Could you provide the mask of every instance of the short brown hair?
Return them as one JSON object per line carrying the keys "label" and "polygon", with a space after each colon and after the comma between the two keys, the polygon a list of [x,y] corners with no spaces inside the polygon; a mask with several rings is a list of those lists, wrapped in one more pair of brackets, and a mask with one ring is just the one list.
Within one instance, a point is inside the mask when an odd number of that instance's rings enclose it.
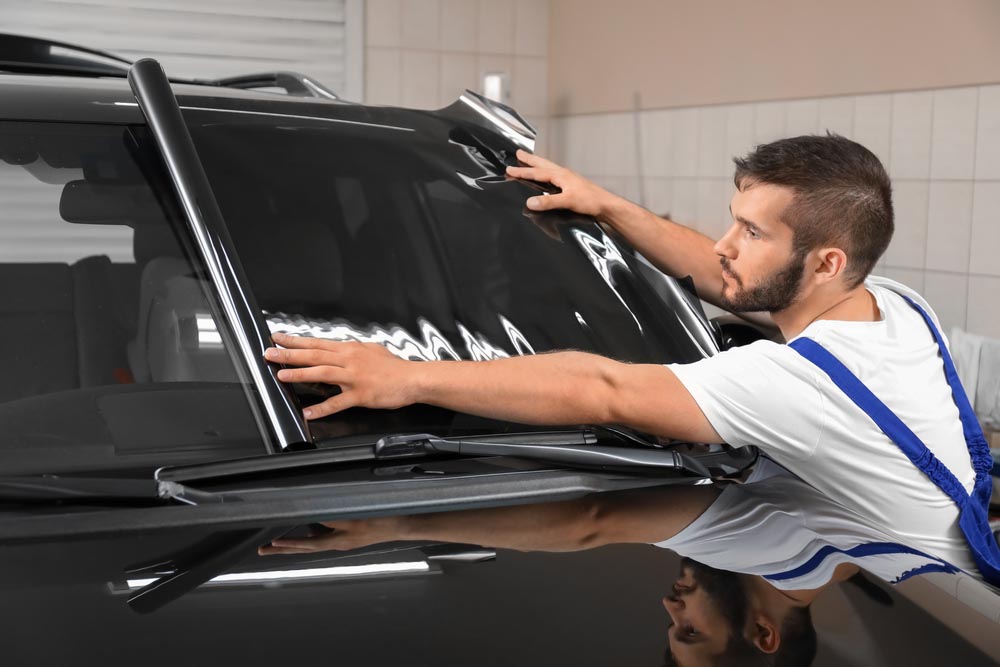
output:
{"label": "short brown hair", "polygon": [[734,158],[736,169],[733,181],[740,191],[756,182],[789,187],[795,192],[794,198],[782,214],[782,221],[793,230],[793,250],[803,254],[815,248],[831,245],[841,248],[848,257],[845,278],[851,288],[861,284],[889,245],[894,229],[890,179],[879,159],[862,145],[828,131],[827,136],[810,135],[784,139],[761,145],[744,157]]}

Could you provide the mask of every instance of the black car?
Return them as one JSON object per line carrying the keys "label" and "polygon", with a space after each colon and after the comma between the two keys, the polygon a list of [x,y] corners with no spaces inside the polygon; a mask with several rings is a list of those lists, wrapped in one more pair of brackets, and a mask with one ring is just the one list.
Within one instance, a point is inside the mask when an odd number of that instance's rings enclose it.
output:
{"label": "black car", "polygon": [[[592,219],[562,213],[530,214],[522,202],[545,187],[504,176],[517,148],[533,148],[534,132],[513,110],[470,92],[435,113],[342,102],[316,82],[295,73],[269,73],[218,81],[169,81],[154,60],[132,64],[88,49],[15,36],[0,36],[0,254],[2,373],[0,384],[0,588],[5,602],[3,641],[10,664],[167,664],[182,656],[188,664],[249,664],[304,656],[349,664],[459,664],[471,650],[487,665],[523,660],[525,647],[484,649],[484,638],[551,612],[562,615],[551,628],[571,628],[589,615],[585,604],[568,611],[538,598],[538,590],[567,591],[575,578],[604,569],[603,614],[616,609],[609,596],[638,582],[609,574],[600,555],[577,555],[559,563],[509,553],[507,569],[482,570],[465,564],[494,559],[494,552],[474,545],[400,544],[344,554],[257,558],[256,546],[320,521],[403,512],[437,511],[543,501],[646,486],[708,483],[751,466],[756,452],[668,441],[617,428],[537,429],[421,406],[393,411],[356,409],[307,425],[300,410],[326,396],[324,387],[282,385],[262,356],[272,331],[379,343],[410,359],[484,359],[574,347],[633,362],[690,362],[718,352],[729,337],[707,319],[688,285],[661,276]],[[622,655],[612,642],[551,631],[545,646],[577,642],[576,655],[602,661]],[[485,613],[459,593],[528,596],[533,609]],[[456,635],[417,656],[418,639],[450,627]]]}

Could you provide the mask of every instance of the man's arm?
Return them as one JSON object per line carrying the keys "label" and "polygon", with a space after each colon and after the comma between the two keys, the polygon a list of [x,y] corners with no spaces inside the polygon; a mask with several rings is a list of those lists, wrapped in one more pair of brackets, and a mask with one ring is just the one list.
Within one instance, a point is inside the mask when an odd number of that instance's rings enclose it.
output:
{"label": "man's arm", "polygon": [[721,306],[719,299],[722,287],[719,258],[714,249],[715,241],[697,231],[661,217],[640,206],[602,188],[573,172],[541,157],[519,150],[516,157],[527,167],[508,167],[507,173],[513,177],[553,184],[561,189],[562,193],[534,196],[527,201],[527,208],[537,211],[565,209],[592,216],[611,227],[625,238],[627,242],[661,271],[673,277],[691,276],[694,281],[699,297],[710,303]]}
{"label": "man's arm", "polygon": [[626,364],[596,355],[578,352],[563,352],[485,361],[405,361],[376,344],[346,343],[274,333],[273,341],[287,349],[269,348],[264,355],[269,361],[300,367],[278,371],[280,381],[297,383],[322,382],[340,386],[341,393],[303,411],[307,419],[316,419],[354,406],[392,409],[419,402],[479,416],[527,424],[564,425],[618,423],[658,435],[712,444],[722,441],[689,392],[668,367],[649,364]]}
{"label": "man's arm", "polygon": [[332,533],[297,539],[280,539],[258,549],[261,555],[300,553],[330,550],[348,550],[390,541],[433,541],[476,544],[484,546],[519,550],[560,552],[583,550],[616,543],[655,543],[673,537],[704,512],[719,495],[715,487],[695,486],[691,487],[674,487],[592,495],[578,500],[534,505],[334,522],[323,524],[334,529]]}

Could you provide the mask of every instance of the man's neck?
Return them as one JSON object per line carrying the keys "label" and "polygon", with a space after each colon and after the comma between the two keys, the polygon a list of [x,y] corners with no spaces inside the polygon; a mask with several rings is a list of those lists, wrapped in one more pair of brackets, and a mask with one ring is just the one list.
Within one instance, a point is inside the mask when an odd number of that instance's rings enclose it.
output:
{"label": "man's neck", "polygon": [[856,321],[863,322],[877,321],[882,317],[874,296],[862,284],[850,290],[832,290],[828,292],[813,292],[806,295],[785,310],[770,313],[772,318],[786,340],[790,340],[801,333],[804,329],[814,322],[822,320]]}

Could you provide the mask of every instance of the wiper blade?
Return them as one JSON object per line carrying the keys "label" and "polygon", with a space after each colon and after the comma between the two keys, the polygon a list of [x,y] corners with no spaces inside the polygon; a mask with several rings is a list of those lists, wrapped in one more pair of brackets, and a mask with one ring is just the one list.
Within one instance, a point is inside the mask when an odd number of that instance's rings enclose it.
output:
{"label": "wiper blade", "polygon": [[[446,453],[464,456],[510,456],[540,460],[572,466],[581,466],[620,470],[631,469],[653,472],[660,470],[676,470],[686,468],[681,454],[673,450],[646,448],[605,446],[596,445],[596,436],[588,432],[579,442],[567,441],[558,444],[516,441],[503,437],[489,439],[453,438],[440,438],[427,434],[390,436],[380,439],[375,448],[376,456],[380,458],[395,458],[424,455],[430,453]],[[712,476],[708,469],[692,458],[690,472],[707,477]]]}
{"label": "wiper blade", "polygon": [[31,502],[76,501],[143,501],[153,503],[163,499],[160,493],[160,486],[152,479],[77,477],[63,477],[52,475],[43,476],[16,476],[0,477],[0,501]]}
{"label": "wiper blade", "polygon": [[[418,438],[435,437],[422,434],[415,436],[406,435],[402,436],[390,435],[379,439],[376,443],[268,455],[185,466],[165,467],[157,470],[155,477],[158,481],[189,482],[199,480],[224,478],[251,474],[268,473],[335,464],[382,460],[431,454],[435,452],[394,452],[379,444],[396,437],[414,437]],[[568,431],[545,431],[509,434],[495,434],[441,439],[465,442],[527,444],[559,446],[595,444],[598,440],[592,432],[583,430]]]}
{"label": "wiper blade", "polygon": [[653,474],[671,471],[684,472],[704,478],[723,477],[738,473],[753,463],[757,455],[755,448],[732,449],[694,455],[669,447],[658,447],[632,434],[615,429],[600,427],[620,441],[625,441],[629,446],[598,445],[598,437],[592,430],[550,431],[493,434],[461,437],[440,437],[429,434],[405,434],[387,435],[370,444],[285,453],[187,466],[162,468],[155,473],[157,481],[186,483],[201,480],[230,478],[243,475],[264,474],[350,462],[387,461],[447,454],[461,456],[509,456],[549,462],[570,467],[595,468],[622,472]]}

